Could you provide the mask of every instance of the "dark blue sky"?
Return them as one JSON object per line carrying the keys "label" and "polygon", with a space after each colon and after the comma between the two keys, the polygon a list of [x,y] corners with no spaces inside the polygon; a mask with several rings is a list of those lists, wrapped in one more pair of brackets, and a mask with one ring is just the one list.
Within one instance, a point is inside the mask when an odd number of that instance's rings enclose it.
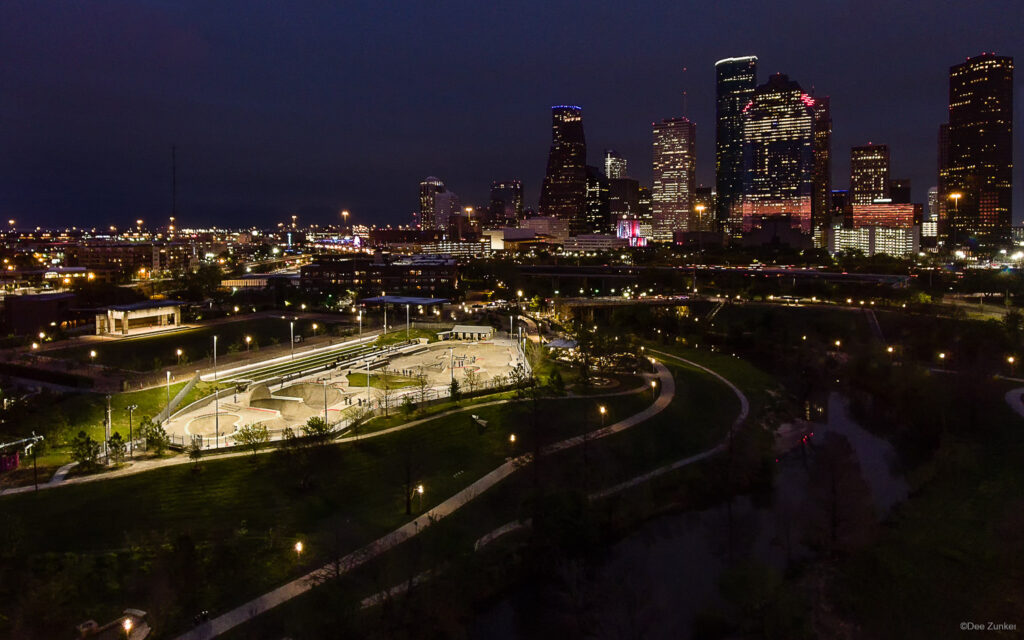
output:
{"label": "dark blue sky", "polygon": [[[170,210],[170,146],[178,145],[179,215],[181,225],[274,223],[295,212],[305,221],[332,222],[343,207],[359,222],[406,222],[417,205],[417,181],[430,174],[440,177],[467,202],[485,204],[491,179],[522,178],[529,206],[536,204],[550,140],[549,104],[581,104],[591,163],[598,164],[603,147],[615,147],[628,158],[633,177],[650,182],[651,121],[682,114],[682,89],[688,89],[688,116],[698,124],[698,181],[714,182],[714,61],[723,57],[752,54],[760,56],[759,81],[778,70],[833,101],[834,186],[847,185],[849,146],[870,141],[890,144],[894,177],[911,177],[916,201],[935,181],[937,125],[946,118],[948,67],[984,50],[1017,56],[1024,19],[1024,2],[1017,0],[968,2],[875,0],[648,2],[344,2],[110,1],[7,0],[0,4],[0,217],[38,225],[125,223],[138,217],[163,223]],[[1014,219],[1024,218],[1021,162],[1014,172]],[[1022,134],[1018,125],[1014,142],[1019,156]]]}

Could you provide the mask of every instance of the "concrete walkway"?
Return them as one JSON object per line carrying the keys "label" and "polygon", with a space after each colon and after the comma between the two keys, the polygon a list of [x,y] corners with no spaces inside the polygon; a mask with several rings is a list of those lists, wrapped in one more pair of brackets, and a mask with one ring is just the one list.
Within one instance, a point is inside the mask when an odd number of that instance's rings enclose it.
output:
{"label": "concrete walkway", "polygon": [[1022,417],[1024,417],[1024,387],[1020,387],[1012,389],[1005,394],[1005,399],[1012,410]]}
{"label": "concrete walkway", "polygon": [[[422,515],[369,544],[347,555],[338,563],[329,563],[233,609],[207,622],[180,636],[178,640],[204,640],[215,637],[256,617],[260,614],[307,592],[316,586],[340,574],[347,573],[418,534],[428,526],[450,515],[528,463],[532,456],[523,455],[506,462]],[[655,367],[662,392],[652,405],[637,413],[613,424],[588,434],[587,441],[618,433],[639,424],[664,410],[671,402],[675,393],[674,378],[664,365],[656,362]],[[546,446],[542,451],[546,454],[567,449],[583,443],[582,435]]]}
{"label": "concrete walkway", "polygon": [[740,389],[730,381],[718,373],[693,361],[658,350],[650,349],[649,353],[655,353],[664,359],[677,361],[699,369],[711,375],[729,387],[740,401],[740,411],[725,438],[716,445],[705,451],[657,468],[649,472],[590,495],[591,500],[600,499],[647,482],[654,478],[695,463],[710,457],[726,449],[733,433],[745,422],[749,414],[749,400]]}

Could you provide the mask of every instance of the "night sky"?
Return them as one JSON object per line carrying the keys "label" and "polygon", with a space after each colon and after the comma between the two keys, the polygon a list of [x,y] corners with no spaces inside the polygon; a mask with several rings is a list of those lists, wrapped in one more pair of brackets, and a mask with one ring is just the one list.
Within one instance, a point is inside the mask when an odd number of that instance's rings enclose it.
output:
{"label": "night sky", "polygon": [[[651,121],[683,114],[683,88],[689,93],[686,114],[698,124],[698,182],[714,183],[714,62],[726,56],[758,55],[760,83],[777,70],[833,101],[833,187],[847,187],[849,146],[869,142],[890,144],[894,178],[911,177],[917,202],[935,182],[937,126],[947,118],[948,67],[985,50],[1015,57],[1019,65],[1024,1],[925,1],[853,0],[717,2],[428,2],[209,2],[6,0],[0,4],[0,219],[17,218],[19,226],[124,224],[139,217],[163,225],[171,209],[171,145],[178,145],[179,225],[272,224],[295,212],[302,222],[333,222],[341,208],[352,210],[352,222],[405,223],[417,205],[418,180],[436,174],[468,204],[485,204],[492,179],[523,179],[528,207],[536,205],[550,141],[550,104],[582,105],[590,164],[600,164],[603,148],[615,148],[628,158],[631,176],[650,183]],[[1024,219],[1021,161],[1014,171],[1014,220]],[[1019,69],[1015,95],[1018,114],[1023,104]],[[1023,147],[1018,117],[1015,138],[1017,157]]]}

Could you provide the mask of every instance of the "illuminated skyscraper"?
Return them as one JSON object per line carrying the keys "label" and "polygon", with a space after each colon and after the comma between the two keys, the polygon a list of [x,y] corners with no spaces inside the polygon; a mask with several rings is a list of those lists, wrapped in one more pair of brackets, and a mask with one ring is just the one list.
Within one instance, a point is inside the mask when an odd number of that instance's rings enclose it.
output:
{"label": "illuminated skyscraper", "polygon": [[605,175],[609,180],[614,179],[624,178],[628,177],[627,168],[627,160],[614,150],[605,150],[604,164]]}
{"label": "illuminated skyscraper", "polygon": [[832,124],[830,108],[830,97],[814,97],[814,159],[812,209],[812,227],[818,237],[818,231],[821,230],[820,238],[823,244],[824,236],[823,231],[827,225],[832,207],[831,202],[831,146]]}
{"label": "illuminated skyscraper", "polygon": [[598,233],[609,233],[613,227],[610,216],[609,195],[609,181],[604,176],[599,168],[592,166],[586,166],[585,206],[585,225],[581,233],[593,234]]}
{"label": "illuminated skyscraper", "polygon": [[811,233],[811,205],[814,167],[814,115],[815,100],[801,90],[800,85],[783,74],[775,74],[765,83],[757,87],[750,102],[743,109],[744,176],[742,202],[742,227],[745,232],[757,227],[764,218],[787,216],[792,226],[807,234]]}
{"label": "illuminated skyscraper", "polygon": [[949,69],[949,119],[944,142],[940,130],[940,148],[945,145],[945,159],[940,149],[940,179],[939,190],[940,212],[945,214],[939,225],[952,245],[961,245],[971,240],[995,244],[1009,243],[1011,234],[1012,174],[1013,58],[985,52]]}
{"label": "illuminated skyscraper", "polygon": [[418,221],[421,229],[430,229],[437,228],[436,205],[437,194],[446,192],[445,183],[436,177],[430,176],[421,181],[419,187],[419,201],[420,203]]}
{"label": "illuminated skyscraper", "polygon": [[568,221],[572,235],[586,232],[585,200],[586,182],[586,148],[581,109],[575,106],[553,106],[552,111],[552,141],[545,176],[542,187],[539,205],[541,215],[552,216]]}
{"label": "illuminated skyscraper", "polygon": [[689,231],[689,217],[693,210],[693,201],[695,193],[695,145],[696,125],[685,117],[666,119],[659,123],[653,123],[653,187],[652,192],[653,212],[653,241],[671,242],[675,231]]}
{"label": "illuminated skyscraper", "polygon": [[757,58],[753,56],[721,59],[715,64],[716,78],[716,191],[717,195],[715,217],[721,225],[729,219],[732,208],[739,203],[743,190],[743,124],[742,111],[752,98],[756,84]]}
{"label": "illuminated skyscraper", "polygon": [[869,143],[868,145],[851,148],[851,168],[850,187],[852,204],[870,204],[877,200],[889,198],[890,170],[890,157],[888,145],[877,145]]}
{"label": "illuminated skyscraper", "polygon": [[523,218],[523,199],[522,184],[520,180],[492,181],[490,194],[489,213],[489,223],[497,225],[510,225]]}

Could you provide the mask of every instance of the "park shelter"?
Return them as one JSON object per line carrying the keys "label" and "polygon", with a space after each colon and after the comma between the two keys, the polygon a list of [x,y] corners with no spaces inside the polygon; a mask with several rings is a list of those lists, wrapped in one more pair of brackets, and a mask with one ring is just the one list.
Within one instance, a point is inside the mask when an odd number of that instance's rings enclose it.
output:
{"label": "park shelter", "polygon": [[442,339],[481,340],[487,340],[492,338],[494,330],[492,327],[480,325],[460,325],[456,324],[451,330],[439,333],[438,336]]}
{"label": "park shelter", "polygon": [[110,306],[96,316],[96,334],[101,335],[118,333],[128,336],[129,330],[146,329],[160,329],[173,326],[177,328],[181,323],[181,315],[180,308],[184,303],[177,301],[162,300],[158,301],[144,301],[130,304]]}

